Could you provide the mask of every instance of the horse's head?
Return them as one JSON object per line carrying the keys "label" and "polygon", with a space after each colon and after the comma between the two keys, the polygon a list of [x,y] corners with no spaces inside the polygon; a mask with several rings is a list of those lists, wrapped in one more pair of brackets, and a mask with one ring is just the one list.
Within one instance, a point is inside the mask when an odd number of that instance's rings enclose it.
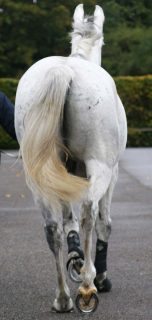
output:
{"label": "horse's head", "polygon": [[72,37],[72,54],[80,54],[84,55],[84,57],[91,61],[98,63],[96,64],[101,64],[101,48],[104,43],[103,38],[103,24],[105,19],[103,11],[101,7],[97,5],[96,5],[94,13],[92,16],[85,16],[84,13],[83,4],[79,4],[76,8],[74,13],[73,20],[73,32],[71,33]]}

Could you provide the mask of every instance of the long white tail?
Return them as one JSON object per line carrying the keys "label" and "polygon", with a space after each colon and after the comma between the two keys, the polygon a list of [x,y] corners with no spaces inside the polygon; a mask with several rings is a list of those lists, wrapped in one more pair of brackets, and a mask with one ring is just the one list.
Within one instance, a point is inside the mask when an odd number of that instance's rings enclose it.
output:
{"label": "long white tail", "polygon": [[64,107],[67,91],[73,78],[73,72],[71,68],[65,65],[61,65],[58,67],[51,68],[46,75],[38,91],[39,92],[28,113],[25,120],[25,132],[21,144],[21,150],[26,177],[29,186],[36,191],[51,204],[58,204],[62,201],[70,202],[81,197],[83,191],[88,187],[89,183],[88,181],[82,178],[69,174],[61,160],[61,152],[64,148],[60,136],[60,129],[62,124]]}

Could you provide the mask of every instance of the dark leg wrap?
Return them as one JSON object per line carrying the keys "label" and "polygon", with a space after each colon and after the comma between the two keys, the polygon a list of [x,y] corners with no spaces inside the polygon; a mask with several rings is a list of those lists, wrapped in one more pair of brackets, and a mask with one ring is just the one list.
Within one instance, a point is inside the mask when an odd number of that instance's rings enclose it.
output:
{"label": "dark leg wrap", "polygon": [[68,254],[72,253],[70,252],[75,252],[79,255],[78,256],[72,257],[68,260],[67,265],[67,270],[69,265],[71,261],[72,260],[74,259],[77,260],[81,259],[84,260],[84,254],[80,246],[80,240],[79,235],[76,231],[72,230],[74,231],[70,231],[67,237],[68,250]]}
{"label": "dark leg wrap", "polygon": [[107,255],[108,243],[105,242],[101,240],[97,239],[96,247],[96,251],[95,262],[94,264],[96,269],[97,275],[106,271],[107,269]]}
{"label": "dark leg wrap", "polygon": [[70,253],[74,251],[78,253],[79,254],[79,258],[84,259],[84,255],[82,250],[80,246],[80,241],[79,234],[75,231],[70,231],[67,237],[68,251],[68,253]]}
{"label": "dark leg wrap", "polygon": [[95,261],[96,273],[97,271],[96,277],[94,281],[94,283],[99,292],[108,292],[111,290],[112,286],[111,281],[106,277],[107,278],[103,279],[103,274],[106,270],[107,272],[107,255],[108,243],[105,242],[98,239],[97,241],[96,248],[96,254]]}

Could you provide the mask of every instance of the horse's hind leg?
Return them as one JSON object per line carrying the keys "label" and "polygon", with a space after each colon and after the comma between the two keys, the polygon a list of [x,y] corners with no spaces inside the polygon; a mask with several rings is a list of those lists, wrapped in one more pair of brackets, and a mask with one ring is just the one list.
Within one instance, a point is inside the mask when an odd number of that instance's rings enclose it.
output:
{"label": "horse's hind leg", "polygon": [[76,304],[79,310],[86,313],[86,312],[90,312],[95,310],[97,306],[98,300],[96,294],[96,288],[94,284],[94,279],[96,275],[96,271],[91,257],[92,245],[92,235],[96,217],[98,210],[98,204],[97,204],[91,200],[89,200],[84,203],[83,207],[82,218],[82,225],[84,237],[84,263],[82,268],[81,269],[82,284],[79,288],[78,292],[79,292],[76,300]]}
{"label": "horse's hind leg", "polygon": [[90,183],[91,185],[88,194],[87,198],[83,206],[82,219],[82,225],[84,237],[84,264],[81,270],[82,284],[79,288],[78,300],[76,300],[78,308],[85,312],[91,312],[96,308],[97,304],[97,299],[96,292],[97,290],[94,284],[94,280],[96,275],[96,270],[93,262],[91,257],[92,245],[92,235],[95,223],[99,210],[99,201],[103,196],[108,188],[111,178],[111,169],[108,168],[108,166],[93,159],[87,162],[86,165],[87,177],[90,178]]}
{"label": "horse's hind leg", "polygon": [[[80,271],[81,268],[83,264],[84,256],[83,252],[81,248],[79,233],[79,211],[81,210],[80,205],[78,202],[76,206],[74,206],[72,204],[63,205],[63,223],[64,231],[66,235],[68,248],[68,255],[67,268],[69,275],[71,279],[72,280],[76,282],[81,282]],[[75,161],[68,157],[68,161],[66,163],[67,170],[72,174],[85,177],[86,173],[85,172],[85,167],[84,163],[79,161]],[[76,213],[77,210],[77,215]]]}
{"label": "horse's hind leg", "polygon": [[66,235],[67,239],[68,251],[68,255],[67,268],[69,275],[72,281],[79,282],[81,281],[80,274],[80,270],[83,264],[84,255],[82,249],[81,249],[79,233],[79,222],[76,214],[74,209],[72,205],[64,205],[63,208],[63,223],[64,231]]}
{"label": "horse's hind leg", "polygon": [[95,228],[96,228],[97,238],[96,248],[95,265],[97,274],[96,275],[95,284],[99,292],[107,292],[111,290],[112,285],[110,281],[107,277],[107,259],[108,241],[111,231],[111,225],[110,210],[112,197],[114,188],[117,180],[118,172],[118,165],[116,165],[114,169],[109,187],[106,193],[100,201],[99,204],[99,213],[97,217]]}
{"label": "horse's hind leg", "polygon": [[55,258],[56,264],[58,287],[56,291],[56,297],[53,304],[53,310],[57,311],[58,312],[68,312],[72,310],[73,308],[73,303],[71,298],[70,297],[70,292],[67,284],[66,281],[64,270],[63,259],[63,234],[61,225],[58,223],[58,219],[53,215],[49,209],[41,203],[41,208],[43,216],[45,220],[45,231],[46,237],[49,247],[53,253]]}

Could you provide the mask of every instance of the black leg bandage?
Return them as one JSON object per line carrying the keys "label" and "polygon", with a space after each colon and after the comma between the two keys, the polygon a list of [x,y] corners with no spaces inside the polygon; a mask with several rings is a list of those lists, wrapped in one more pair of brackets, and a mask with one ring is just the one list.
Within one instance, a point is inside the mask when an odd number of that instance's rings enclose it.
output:
{"label": "black leg bandage", "polygon": [[107,271],[107,255],[108,243],[101,240],[97,239],[96,248],[95,264],[95,266],[97,274],[103,273],[103,272]]}
{"label": "black leg bandage", "polygon": [[82,250],[80,246],[80,240],[79,235],[76,231],[72,230],[74,231],[70,231],[67,237],[68,250],[68,254],[74,251],[78,253],[80,258],[83,259],[84,259],[84,255]]}

